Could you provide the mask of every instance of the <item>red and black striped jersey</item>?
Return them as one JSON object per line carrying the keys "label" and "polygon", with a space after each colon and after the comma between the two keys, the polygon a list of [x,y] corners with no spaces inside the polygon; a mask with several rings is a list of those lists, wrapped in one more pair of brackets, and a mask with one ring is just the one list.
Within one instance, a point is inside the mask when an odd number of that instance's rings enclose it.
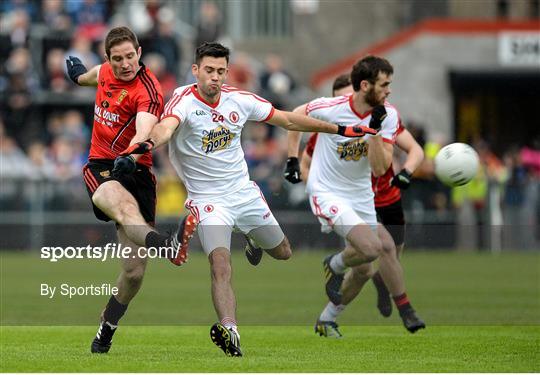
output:
{"label": "red and black striped jersey", "polygon": [[[163,96],[160,84],[152,73],[142,63],[139,71],[134,79],[128,82],[118,80],[114,75],[110,64],[106,62],[100,66],[94,111],[94,117],[89,159],[115,159],[122,151],[128,147],[136,132],[135,122],[137,113],[142,112],[148,112],[159,118],[163,110]],[[149,167],[152,165],[152,155],[148,153],[139,157],[138,162]]]}

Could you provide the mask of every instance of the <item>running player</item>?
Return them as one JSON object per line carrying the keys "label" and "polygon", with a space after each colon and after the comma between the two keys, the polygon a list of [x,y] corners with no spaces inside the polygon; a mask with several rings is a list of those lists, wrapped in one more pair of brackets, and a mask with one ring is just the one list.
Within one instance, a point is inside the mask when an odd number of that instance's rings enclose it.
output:
{"label": "running player", "polygon": [[[400,189],[407,189],[410,184],[412,174],[423,160],[423,150],[404,127],[399,126],[396,138],[396,144],[399,148],[407,153],[407,157],[400,172],[395,176],[392,164],[384,175],[377,178],[372,175],[372,185],[375,195],[375,208],[380,221],[386,228],[392,236],[396,245],[398,260],[404,246],[405,223]],[[378,270],[372,277],[370,272],[366,272],[361,267],[348,269],[341,290],[343,296],[341,305],[336,306],[330,301],[319,317],[316,327],[316,332],[322,336],[333,337],[342,337],[335,322],[337,317],[343,310],[358,294],[367,280],[371,278],[376,287],[378,294],[377,306],[381,314],[386,317],[390,316],[392,311],[392,304],[388,290]],[[299,169],[297,173],[305,179],[308,175],[312,157],[318,134],[313,134],[310,138],[302,155]],[[342,75],[335,80],[333,86],[333,96],[351,94],[353,91],[349,75]],[[405,326],[410,330],[416,330],[425,327],[404,321]],[[397,296],[401,298],[393,298],[396,304],[406,302],[405,296]],[[296,173],[291,169],[290,174]]]}
{"label": "running player", "polygon": [[70,56],[66,63],[69,76],[79,86],[97,86],[91,144],[88,163],[83,167],[83,177],[97,218],[105,222],[112,220],[116,223],[118,240],[124,247],[132,250],[128,258],[122,259],[122,271],[117,280],[118,294],[111,296],[101,316],[100,326],[91,346],[91,353],[108,353],[119,321],[126,311],[129,303],[141,287],[147,260],[139,250],[141,246],[169,249],[170,260],[178,266],[186,260],[188,239],[196,228],[190,215],[169,238],[154,231],[156,196],[156,180],[150,169],[152,165],[152,154],[137,156],[127,155],[129,146],[146,139],[163,111],[163,98],[160,85],[153,74],[139,61],[142,52],[135,34],[127,27],[116,27],[107,34],[105,41],[106,62],[93,68],[88,71],[78,58]]}
{"label": "running player", "polygon": [[[323,231],[333,230],[346,239],[345,251],[327,257],[323,263],[327,278],[326,291],[330,301],[316,325],[316,331],[322,334],[340,337],[335,319],[346,303],[350,302],[359,292],[354,286],[363,284],[372,274],[372,252],[380,253],[380,271],[395,300],[406,328],[412,332],[424,326],[423,322],[417,317],[405,294],[402,269],[397,257],[394,242],[385,228],[376,224],[370,171],[377,178],[382,178],[391,166],[392,146],[400,131],[400,120],[396,109],[385,101],[389,94],[393,68],[387,60],[369,55],[355,64],[351,77],[354,92],[345,96],[318,99],[296,109],[318,118],[339,122],[356,117],[375,127],[381,122],[381,130],[377,136],[367,136],[356,142],[322,134],[317,137],[317,142],[313,152],[313,163],[307,183],[307,187],[313,211],[323,225]],[[289,133],[289,156],[293,158],[298,156],[299,134]],[[288,160],[286,178],[290,181],[299,174],[294,166],[294,161]],[[349,266],[351,270],[343,282],[345,271]],[[351,191],[351,186],[359,187]],[[331,315],[334,319],[325,319]]]}
{"label": "running player", "polygon": [[230,254],[231,231],[237,230],[245,234],[273,258],[284,260],[292,256],[289,243],[256,184],[250,180],[239,137],[246,121],[265,122],[291,130],[336,133],[349,137],[359,137],[376,131],[362,126],[342,126],[310,118],[303,115],[277,110],[266,100],[254,94],[224,84],[228,72],[229,49],[218,43],[205,43],[197,48],[192,71],[197,83],[177,88],[171,100],[166,104],[160,123],[153,129],[147,142],[157,147],[169,141],[170,159],[184,183],[188,192],[186,206],[198,219],[198,233],[203,249],[208,256],[211,270],[212,298],[219,321],[210,330],[211,340],[229,356],[242,356],[236,319],[236,301],[231,282],[232,272]]}

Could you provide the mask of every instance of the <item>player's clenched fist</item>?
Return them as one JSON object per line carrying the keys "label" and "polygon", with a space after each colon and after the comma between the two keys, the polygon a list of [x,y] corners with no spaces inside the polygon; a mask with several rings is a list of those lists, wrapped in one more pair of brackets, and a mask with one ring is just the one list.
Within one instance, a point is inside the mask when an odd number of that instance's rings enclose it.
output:
{"label": "player's clenched fist", "polygon": [[79,84],[78,80],[79,76],[87,72],[87,70],[85,66],[84,66],[79,58],[73,56],[69,56],[69,59],[66,60],[67,71],[70,78],[74,83]]}
{"label": "player's clenched fist", "polygon": [[154,146],[154,142],[150,139],[147,139],[147,140],[140,142],[134,144],[129,147],[120,153],[120,156],[126,156],[134,154],[143,154],[152,150]]}
{"label": "player's clenched fist", "polygon": [[390,182],[390,184],[404,190],[408,188],[410,186],[412,174],[405,169],[402,169],[398,174],[394,176]]}
{"label": "player's clenched fist", "polygon": [[347,137],[361,137],[367,134],[376,135],[378,131],[372,128],[360,125],[344,126],[338,125],[338,130],[337,134]]}
{"label": "player's clenched fist", "polygon": [[120,156],[116,158],[114,162],[114,166],[112,172],[113,177],[120,178],[132,174],[136,169],[136,163],[134,157],[130,155],[126,156]]}
{"label": "player's clenched fist", "polygon": [[377,131],[379,131],[381,127],[382,123],[387,116],[387,113],[384,105],[378,105],[373,108],[371,115],[371,119],[369,125],[369,127]]}
{"label": "player's clenched fist", "polygon": [[297,157],[291,157],[287,159],[287,161],[286,166],[284,174],[284,178],[290,182],[290,183],[295,184],[301,182],[300,173],[300,168],[299,164],[298,159]]}

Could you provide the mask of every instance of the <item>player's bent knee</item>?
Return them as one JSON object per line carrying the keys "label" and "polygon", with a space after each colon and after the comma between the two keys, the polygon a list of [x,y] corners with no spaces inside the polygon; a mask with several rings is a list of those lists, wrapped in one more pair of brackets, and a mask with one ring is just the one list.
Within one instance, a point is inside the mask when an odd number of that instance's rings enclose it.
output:
{"label": "player's bent knee", "polygon": [[276,259],[281,260],[285,260],[289,259],[292,255],[292,250],[289,243],[288,238],[284,237],[283,241],[275,248],[268,251],[269,254]]}
{"label": "player's bent knee", "polygon": [[365,244],[364,245],[360,250],[361,253],[365,259],[366,262],[372,262],[374,261],[381,255],[382,251],[382,246],[381,242],[377,240],[378,241],[371,241]]}

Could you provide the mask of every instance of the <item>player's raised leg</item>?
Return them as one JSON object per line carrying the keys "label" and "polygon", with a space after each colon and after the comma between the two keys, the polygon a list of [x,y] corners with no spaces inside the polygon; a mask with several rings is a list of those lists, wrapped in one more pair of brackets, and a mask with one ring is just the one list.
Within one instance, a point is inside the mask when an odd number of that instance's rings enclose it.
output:
{"label": "player's raised leg", "polygon": [[275,259],[280,260],[286,260],[290,258],[292,254],[292,251],[289,242],[276,220],[272,225],[265,225],[251,230],[248,234],[249,238],[261,249],[265,251],[269,255]]}
{"label": "player's raised leg", "polygon": [[151,226],[146,221],[141,212],[141,207],[137,201],[133,196],[119,181],[113,180],[102,183],[92,195],[92,203],[109,218],[122,226],[126,237],[136,245],[156,248],[167,249],[168,259],[176,265],[182,265],[187,259],[188,244],[193,235],[197,225],[197,221],[193,215],[189,214],[181,221],[177,229],[170,236],[165,236],[159,233]]}

